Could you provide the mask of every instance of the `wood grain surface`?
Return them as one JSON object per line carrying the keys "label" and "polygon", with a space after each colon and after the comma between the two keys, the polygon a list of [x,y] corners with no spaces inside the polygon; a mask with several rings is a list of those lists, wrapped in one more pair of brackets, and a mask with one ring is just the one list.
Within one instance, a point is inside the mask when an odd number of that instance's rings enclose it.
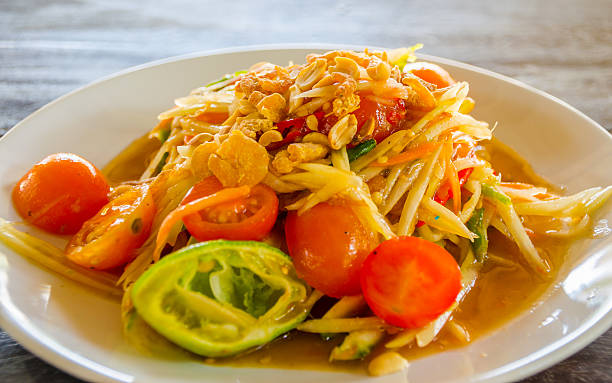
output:
{"label": "wood grain surface", "polygon": [[[381,1],[338,1],[314,0],[296,3],[270,0],[251,1],[61,0],[0,0],[0,136],[22,119],[56,97],[103,76],[131,66],[174,55],[225,47],[274,43],[317,42],[343,43],[393,47],[424,43],[423,52],[463,61],[516,78],[562,99],[579,109],[610,131],[612,123],[612,0],[571,1],[567,0],[461,1]],[[572,357],[530,378],[524,382],[612,382],[612,329],[593,343]],[[21,347],[4,332],[0,331],[0,382],[74,382],[78,381],[37,358]]]}

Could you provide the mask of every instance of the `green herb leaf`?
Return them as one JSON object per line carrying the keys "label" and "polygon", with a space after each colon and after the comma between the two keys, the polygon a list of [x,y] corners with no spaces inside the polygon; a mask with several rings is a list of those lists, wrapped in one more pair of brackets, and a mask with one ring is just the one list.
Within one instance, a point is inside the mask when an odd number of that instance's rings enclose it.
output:
{"label": "green herb leaf", "polygon": [[247,73],[247,71],[245,70],[239,70],[241,71],[237,71],[232,74],[228,74],[212,82],[205,85],[205,87],[209,87],[211,86],[236,77],[240,75],[241,74]]}

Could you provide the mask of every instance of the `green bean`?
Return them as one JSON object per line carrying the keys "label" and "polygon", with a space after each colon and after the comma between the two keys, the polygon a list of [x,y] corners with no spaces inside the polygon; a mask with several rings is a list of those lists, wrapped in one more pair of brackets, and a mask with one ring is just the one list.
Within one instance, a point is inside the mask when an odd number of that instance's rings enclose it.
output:
{"label": "green bean", "polygon": [[376,142],[373,138],[365,141],[354,147],[347,150],[348,157],[350,162],[351,162],[369,152],[376,147]]}
{"label": "green bean", "polygon": [[488,244],[487,229],[484,225],[483,219],[484,215],[484,208],[480,208],[475,210],[471,218],[467,221],[467,226],[469,230],[478,235],[471,244],[476,258],[479,262],[483,262],[487,254]]}

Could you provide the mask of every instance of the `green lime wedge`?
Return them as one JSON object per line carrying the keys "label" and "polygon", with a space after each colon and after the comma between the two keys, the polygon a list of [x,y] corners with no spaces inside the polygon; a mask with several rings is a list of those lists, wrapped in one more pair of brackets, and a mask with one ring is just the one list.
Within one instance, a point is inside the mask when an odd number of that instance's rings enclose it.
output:
{"label": "green lime wedge", "polygon": [[229,356],[266,343],[295,327],[306,318],[310,308],[307,299],[309,292],[308,286],[298,278],[290,258],[278,249],[260,242],[216,240],[192,245],[167,256],[147,270],[135,283],[131,292],[131,298],[138,314],[159,333],[174,343],[194,353],[209,357]]}

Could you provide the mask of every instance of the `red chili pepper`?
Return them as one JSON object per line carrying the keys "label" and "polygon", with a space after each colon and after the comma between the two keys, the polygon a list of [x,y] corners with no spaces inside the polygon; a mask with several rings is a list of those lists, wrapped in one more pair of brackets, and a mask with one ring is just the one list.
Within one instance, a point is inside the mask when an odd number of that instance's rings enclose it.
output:
{"label": "red chili pepper", "polygon": [[[305,135],[311,131],[307,126],[306,121],[306,117],[298,117],[300,118],[290,119],[278,122],[276,125],[277,130],[282,134],[283,134],[287,131],[284,139],[280,141],[272,143],[265,148],[270,151],[278,149],[286,145],[295,141],[300,137]],[[320,124],[324,117],[324,112],[320,111],[313,114],[315,116]]]}
{"label": "red chili pepper", "polygon": [[285,130],[300,127],[304,125],[306,118],[307,117],[299,117],[301,118],[290,119],[278,122],[276,126],[278,131],[284,134]]}
{"label": "red chili pepper", "polygon": [[[453,194],[449,183],[447,182],[439,188],[433,200],[443,205],[445,205],[449,199],[453,198]],[[458,172],[459,186],[462,187],[465,183],[473,171],[473,168],[467,168]]]}
{"label": "red chili pepper", "polygon": [[[440,186],[434,197],[434,200],[444,206],[449,199],[453,198],[453,194],[449,183],[448,182]],[[475,168],[467,168],[458,172],[459,186],[461,187],[464,185],[471,174]],[[425,224],[423,221],[418,221],[415,227],[420,227]]]}

